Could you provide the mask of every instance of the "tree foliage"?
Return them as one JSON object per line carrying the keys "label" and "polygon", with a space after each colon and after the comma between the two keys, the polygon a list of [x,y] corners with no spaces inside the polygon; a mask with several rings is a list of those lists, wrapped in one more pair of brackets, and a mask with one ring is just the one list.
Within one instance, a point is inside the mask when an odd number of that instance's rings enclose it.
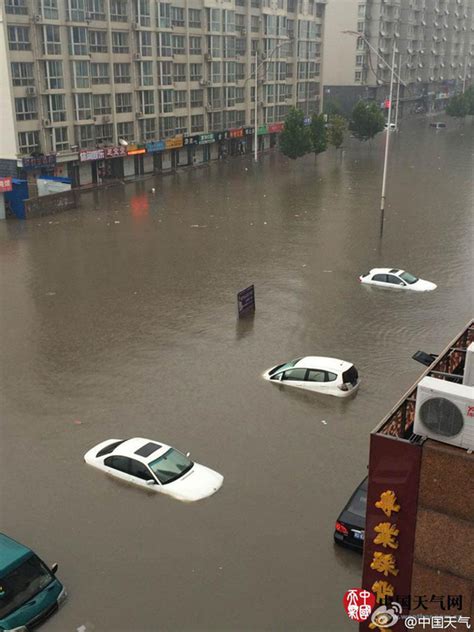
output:
{"label": "tree foliage", "polygon": [[327,139],[325,118],[323,114],[318,115],[313,113],[311,120],[310,128],[309,132],[312,146],[312,150],[316,155],[323,152],[327,149]]}
{"label": "tree foliage", "polygon": [[384,117],[378,106],[373,102],[359,101],[353,109],[349,126],[349,128],[355,137],[362,141],[366,141],[372,139],[378,133],[383,130],[385,124]]}
{"label": "tree foliage", "polygon": [[463,94],[459,94],[455,95],[450,99],[446,108],[446,114],[452,117],[463,118],[472,112],[474,104],[474,95],[471,88]]}
{"label": "tree foliage", "polygon": [[284,129],[280,135],[280,141],[279,143],[280,149],[284,155],[292,159],[300,157],[311,151],[311,141],[308,128],[304,123],[304,115],[302,111],[292,107],[285,119]]}
{"label": "tree foliage", "polygon": [[345,132],[347,128],[347,123],[344,117],[339,115],[335,115],[330,118],[329,124],[328,135],[328,142],[332,145],[337,149],[342,146],[344,139]]}

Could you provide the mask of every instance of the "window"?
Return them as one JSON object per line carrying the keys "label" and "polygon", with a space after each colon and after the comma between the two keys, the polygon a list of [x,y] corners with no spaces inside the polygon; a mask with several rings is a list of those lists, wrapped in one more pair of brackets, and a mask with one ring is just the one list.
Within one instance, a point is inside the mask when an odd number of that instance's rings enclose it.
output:
{"label": "window", "polygon": [[366,13],[366,5],[364,4],[359,4],[358,7],[358,17],[365,17]]}
{"label": "window", "polygon": [[171,33],[165,32],[160,32],[158,35],[158,55],[162,57],[172,57],[171,38]]}
{"label": "window", "polygon": [[386,283],[387,281],[387,275],[385,274],[377,274],[372,277],[372,281]]}
{"label": "window", "polygon": [[151,140],[155,139],[157,134],[156,129],[156,118],[149,118],[147,119],[143,119],[139,121],[140,131],[140,136],[142,140]]}
{"label": "window", "polygon": [[204,125],[204,119],[203,115],[192,115],[191,118],[191,133],[203,131]]}
{"label": "window", "polygon": [[149,61],[141,62],[137,64],[138,68],[139,84],[141,86],[149,86],[153,85],[153,62]]}
{"label": "window", "polygon": [[49,55],[60,55],[61,53],[60,31],[58,26],[50,25],[45,25],[42,30],[43,40],[43,53]]}
{"label": "window", "polygon": [[90,88],[90,63],[87,61],[73,61],[71,63],[72,69],[73,87],[77,89]]}
{"label": "window", "polygon": [[297,368],[289,370],[288,370],[284,372],[282,376],[282,380],[300,381],[305,379],[306,371],[306,369],[302,368]]}
{"label": "window", "polygon": [[12,82],[14,86],[31,86],[35,84],[34,76],[33,71],[33,63],[25,62],[12,62],[11,65]]}
{"label": "window", "polygon": [[222,98],[222,88],[209,88],[207,92],[208,92],[208,101],[212,108],[221,108],[223,103]]}
{"label": "window", "polygon": [[134,459],[130,459],[130,474],[142,480],[152,480],[153,476],[146,466],[138,461]]}
{"label": "window", "polygon": [[202,77],[202,64],[190,64],[190,81],[199,81]]}
{"label": "window", "polygon": [[[94,133],[94,125],[82,125],[77,127],[76,128],[76,141],[81,148],[93,146],[95,144]],[[113,446],[111,451],[117,446]]]}
{"label": "window", "polygon": [[143,56],[152,56],[152,33],[149,31],[138,31],[137,34],[137,46],[139,53]]}
{"label": "window", "polygon": [[415,276],[407,272],[403,272],[399,274],[402,280],[403,279],[406,283],[411,284],[416,283],[419,279]]}
{"label": "window", "polygon": [[132,460],[127,457],[119,456],[112,456],[104,459],[104,465],[127,474],[130,473],[130,461]]}
{"label": "window", "polygon": [[[161,96],[161,113],[171,113],[173,110],[173,90],[164,90],[160,92]],[[174,123],[173,126],[174,129]]]}
{"label": "window", "polygon": [[140,111],[144,114],[154,114],[155,110],[154,99],[154,91],[149,90],[139,92],[139,107]]}
{"label": "window", "polygon": [[185,134],[187,131],[187,116],[183,116],[179,117],[175,117],[175,134]]}
{"label": "window", "polygon": [[119,138],[129,141],[129,142],[133,140],[134,136],[134,126],[133,122],[122,122],[117,124],[117,133]]}
{"label": "window", "polygon": [[130,83],[131,81],[130,68],[130,64],[126,63],[116,63],[113,65],[114,69],[114,83]]}
{"label": "window", "polygon": [[245,102],[245,92],[244,88],[236,88],[235,96],[235,100],[236,104]]}
{"label": "window", "polygon": [[106,63],[92,63],[91,67],[92,85],[106,84],[110,83],[109,69],[109,65]]}
{"label": "window", "polygon": [[244,38],[237,38],[235,44],[236,42],[236,54],[239,55],[244,55],[246,50],[246,39]]}
{"label": "window", "polygon": [[203,90],[192,90],[190,91],[190,95],[191,107],[193,108],[198,107],[202,107],[203,105]]}
{"label": "window", "polygon": [[47,90],[63,89],[64,85],[62,67],[62,61],[43,61],[44,66],[45,82],[45,86]]}
{"label": "window", "polygon": [[180,63],[178,64],[174,64],[173,67],[173,81],[176,82],[185,82],[186,80],[186,64]]}
{"label": "window", "polygon": [[355,82],[359,82],[361,81],[361,77],[362,75],[361,71],[356,71],[355,73],[354,80]]}
{"label": "window", "polygon": [[111,21],[120,22],[128,22],[128,13],[129,13],[127,0],[111,0],[110,5],[110,15]]}
{"label": "window", "polygon": [[88,16],[87,14],[88,19],[100,21],[104,21],[106,17],[105,14],[104,4],[104,0],[87,0],[87,6]]}
{"label": "window", "polygon": [[158,20],[158,24],[159,28],[171,28],[171,5],[167,3],[159,3],[159,17],[157,16]]}
{"label": "window", "polygon": [[173,26],[185,27],[185,19],[184,8],[179,7],[171,6],[171,22]]}
{"label": "window", "polygon": [[69,53],[72,55],[88,55],[87,38],[87,29],[84,27],[69,27]]}
{"label": "window", "polygon": [[211,32],[221,32],[221,13],[220,9],[207,9],[208,13],[208,27]]}
{"label": "window", "polygon": [[128,53],[129,51],[128,32],[124,31],[112,31],[112,53]]}
{"label": "window", "polygon": [[38,119],[38,114],[37,101],[36,97],[28,97],[26,98],[16,98],[15,102],[16,120],[20,121]]}
{"label": "window", "polygon": [[221,57],[221,36],[211,35],[213,36],[208,36],[208,50],[211,57]]}
{"label": "window", "polygon": [[27,3],[26,0],[5,0],[5,9],[6,13],[14,14],[27,15],[28,13]]}
{"label": "window", "polygon": [[265,96],[264,99],[266,103],[273,103],[275,100],[275,93],[274,95],[275,89],[275,85],[273,84],[269,84],[271,85],[265,85],[264,88],[264,92]]}
{"label": "window", "polygon": [[201,37],[190,36],[189,39],[189,54],[192,55],[198,55],[202,54],[202,48]]}
{"label": "window", "polygon": [[106,124],[102,125],[95,125],[96,142],[97,144],[102,143],[112,143],[113,139],[113,124]]}
{"label": "window", "polygon": [[172,42],[173,54],[185,54],[185,37],[180,35],[173,35],[172,38]]}
{"label": "window", "polygon": [[333,376],[332,380],[326,380],[326,371],[314,369],[310,369],[311,370],[308,370],[307,378],[306,376],[307,381],[318,382],[332,381],[337,378],[336,374],[331,373],[330,375]]}
{"label": "window", "polygon": [[75,109],[75,114],[76,120],[87,120],[92,118],[91,101],[91,95],[88,93],[79,93],[74,95]]}
{"label": "window", "polygon": [[166,453],[150,463],[149,466],[155,475],[162,484],[167,484],[179,478],[192,468],[193,464],[185,455],[172,448],[170,448]]}
{"label": "window", "polygon": [[245,65],[241,63],[237,63],[235,64],[236,72],[236,80],[243,80],[245,77]]}
{"label": "window", "polygon": [[165,85],[171,85],[173,80],[172,77],[172,62],[158,62],[158,68],[159,76],[158,78],[160,85],[164,86]]}
{"label": "window", "polygon": [[[272,107],[268,107],[264,108],[264,120],[266,123],[270,123],[275,121],[275,109],[272,105]],[[292,379],[296,379],[298,378],[294,378]]]}
{"label": "window", "polygon": [[82,22],[85,18],[85,0],[68,0],[68,20],[73,21],[78,21]]}
{"label": "window", "polygon": [[9,50],[31,50],[31,45],[29,39],[29,27],[17,26],[8,26],[8,30]]}
{"label": "window", "polygon": [[226,62],[223,64],[224,68],[224,82],[227,83],[234,83],[236,79],[235,74],[235,66],[236,66],[235,62]]}
{"label": "window", "polygon": [[18,135],[18,140],[20,153],[30,154],[38,150],[39,146],[39,131],[30,131],[28,132],[20,132]]}
{"label": "window", "polygon": [[223,10],[222,13],[223,21],[222,19],[223,25],[223,32],[230,33],[235,32],[235,12],[231,10]]}
{"label": "window", "polygon": [[52,145],[53,151],[62,151],[68,149],[69,144],[68,143],[68,127],[58,127],[51,130],[52,136]]}
{"label": "window", "polygon": [[364,62],[364,55],[356,55],[356,66],[362,66]]}
{"label": "window", "polygon": [[220,83],[221,81],[221,62],[212,62],[211,67],[212,75],[211,73],[213,83]]}
{"label": "window", "polygon": [[40,12],[44,19],[58,19],[59,15],[58,14],[58,0],[40,0]]}
{"label": "window", "polygon": [[150,14],[150,5],[149,0],[134,0],[134,11],[135,17],[137,22],[142,26],[148,27],[151,23]]}
{"label": "window", "polygon": [[389,274],[385,276],[387,276],[387,282],[391,284],[398,285],[405,285],[403,281],[399,278],[393,275]]}
{"label": "window", "polygon": [[183,90],[176,90],[174,93],[174,104],[175,108],[186,108],[187,106],[187,91]]}
{"label": "window", "polygon": [[116,113],[118,114],[132,112],[132,97],[131,93],[117,93],[115,96],[115,101]]}
{"label": "window", "polygon": [[66,121],[66,116],[65,95],[61,94],[53,94],[45,97],[47,114],[48,119],[53,122],[57,122]]}
{"label": "window", "polygon": [[189,28],[201,28],[201,10],[197,9],[191,9],[191,7],[188,11],[188,22]]}
{"label": "window", "polygon": [[357,50],[364,50],[365,48],[365,42],[363,38],[359,37],[357,39]]}
{"label": "window", "polygon": [[251,32],[258,33],[260,29],[260,20],[259,16],[252,15],[251,18]]}
{"label": "window", "polygon": [[93,112],[95,116],[100,115],[107,115],[111,114],[111,95],[107,94],[99,94],[93,96]]}
{"label": "window", "polygon": [[107,40],[107,31],[89,31],[89,49],[91,53],[105,53],[108,51]]}
{"label": "window", "polygon": [[235,37],[231,36],[225,36],[227,37],[223,37],[223,57],[227,58],[231,58],[235,57],[236,52],[235,45]]}

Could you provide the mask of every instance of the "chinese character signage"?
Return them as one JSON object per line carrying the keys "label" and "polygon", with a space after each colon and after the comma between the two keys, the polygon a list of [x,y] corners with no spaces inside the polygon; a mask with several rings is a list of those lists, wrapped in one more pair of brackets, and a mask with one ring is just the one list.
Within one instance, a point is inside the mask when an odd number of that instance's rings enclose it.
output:
{"label": "chinese character signage", "polygon": [[106,147],[105,150],[105,158],[107,159],[126,156],[127,152],[126,147],[120,146],[116,146],[114,147]]}
{"label": "chinese character signage", "polygon": [[181,148],[183,145],[183,137],[181,136],[182,137],[178,137],[167,139],[166,138],[165,145],[166,149],[172,149]]}
{"label": "chinese character signage", "polygon": [[38,169],[42,167],[48,167],[56,165],[56,154],[48,154],[44,155],[35,157],[26,157],[22,159],[22,165],[23,169]]}
{"label": "chinese character signage", "polygon": [[235,129],[230,129],[229,132],[229,137],[232,138],[238,138],[243,137],[244,133],[244,132],[243,128],[239,128]]}
{"label": "chinese character signage", "polygon": [[10,177],[0,177],[0,193],[5,193],[11,191],[12,191],[12,178]]}
{"label": "chinese character signage", "polygon": [[227,131],[220,131],[222,132],[217,132],[214,134],[216,142],[217,141],[219,141],[224,140],[229,138],[229,132]]}
{"label": "chinese character signage", "polygon": [[246,136],[253,135],[254,133],[254,128],[252,127],[248,127],[244,128],[244,135]]}
{"label": "chinese character signage", "polygon": [[279,133],[283,130],[284,126],[284,123],[280,122],[276,123],[268,124],[268,133]]}
{"label": "chinese character signage", "polygon": [[198,135],[192,136],[185,135],[184,137],[183,135],[183,144],[184,146],[188,146],[196,144],[198,144],[199,140],[199,136]]}
{"label": "chinese character signage", "polygon": [[146,143],[146,149],[148,153],[154,153],[162,151],[166,150],[165,149],[165,141],[161,140],[159,141],[154,141]]}
{"label": "chinese character signage", "polygon": [[205,133],[207,134],[203,134],[199,135],[199,141],[198,139],[199,144],[207,144],[212,143],[215,141],[215,137],[214,133]]}
{"label": "chinese character signage", "polygon": [[262,135],[268,133],[267,127],[266,125],[262,125],[258,127],[257,131],[257,135]]}
{"label": "chinese character signage", "polygon": [[96,149],[94,150],[83,150],[79,152],[80,162],[93,161],[100,160],[104,159],[105,155],[105,149]]}

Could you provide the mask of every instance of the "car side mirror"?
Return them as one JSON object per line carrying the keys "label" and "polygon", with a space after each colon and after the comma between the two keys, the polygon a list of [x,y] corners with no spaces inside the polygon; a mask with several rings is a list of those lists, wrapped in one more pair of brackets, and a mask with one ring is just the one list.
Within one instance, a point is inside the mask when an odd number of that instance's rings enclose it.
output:
{"label": "car side mirror", "polygon": [[189,458],[191,454],[190,452],[187,452],[186,455],[187,458]]}
{"label": "car side mirror", "polygon": [[53,563],[51,567],[51,572],[53,575],[56,574],[56,573],[58,569],[58,563]]}
{"label": "car side mirror", "polygon": [[152,479],[150,479],[146,481],[146,485],[151,486],[155,485],[156,483],[156,481]]}

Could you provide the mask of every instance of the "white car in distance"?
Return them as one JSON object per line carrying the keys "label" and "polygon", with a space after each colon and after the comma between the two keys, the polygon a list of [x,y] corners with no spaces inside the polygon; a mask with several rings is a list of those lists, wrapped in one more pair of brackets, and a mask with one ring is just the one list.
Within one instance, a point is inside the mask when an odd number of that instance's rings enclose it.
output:
{"label": "white car in distance", "polygon": [[278,365],[270,369],[263,374],[264,379],[279,384],[309,390],[339,397],[347,397],[356,391],[359,387],[360,382],[357,369],[352,363],[330,357],[309,356],[293,360],[284,364]]}
{"label": "white car in distance", "polygon": [[432,291],[436,289],[437,285],[429,281],[421,279],[404,270],[392,268],[374,268],[367,273],[358,277],[361,283],[367,284],[390,289],[402,289],[420,292]]}
{"label": "white car in distance", "polygon": [[218,491],[223,482],[223,476],[209,468],[189,460],[189,453],[185,455],[168,445],[143,438],[138,437],[126,440],[110,439],[102,442],[91,449],[85,454],[84,459],[86,463],[115,477],[151,491],[162,493],[182,501],[192,502],[208,497]]}

